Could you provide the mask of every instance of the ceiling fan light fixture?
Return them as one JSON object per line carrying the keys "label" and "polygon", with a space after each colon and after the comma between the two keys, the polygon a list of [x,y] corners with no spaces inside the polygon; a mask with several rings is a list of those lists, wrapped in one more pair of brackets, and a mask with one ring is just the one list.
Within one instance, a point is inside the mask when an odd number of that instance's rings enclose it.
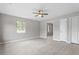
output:
{"label": "ceiling fan light fixture", "polygon": [[37,16],[41,16],[43,15],[39,15]]}
{"label": "ceiling fan light fixture", "polygon": [[44,17],[44,15],[48,15],[49,14],[43,11],[45,10],[39,10],[35,12],[32,13],[35,14],[37,16]]}

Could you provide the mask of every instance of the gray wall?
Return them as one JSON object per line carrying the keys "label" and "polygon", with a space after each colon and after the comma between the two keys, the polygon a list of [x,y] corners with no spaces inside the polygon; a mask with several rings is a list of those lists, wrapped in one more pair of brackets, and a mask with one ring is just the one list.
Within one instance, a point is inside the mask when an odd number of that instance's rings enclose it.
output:
{"label": "gray wall", "polygon": [[54,22],[53,23],[53,40],[55,40],[59,41],[60,39],[60,21],[56,21]]}
{"label": "gray wall", "polygon": [[[53,40],[60,41],[64,41],[68,43],[75,43],[79,44],[79,14],[77,13],[78,14],[73,14],[66,17],[62,17],[64,16],[54,19],[46,20],[42,22],[41,20],[41,25],[40,25],[43,30],[41,30],[41,33],[44,35],[39,34],[41,35],[41,37],[45,38],[43,37],[47,37],[46,33],[47,35],[46,28],[47,30],[46,26],[48,26],[45,24],[50,23],[54,24],[53,25],[53,37],[52,35],[53,39]],[[42,25],[43,25],[43,26],[42,27]]]}
{"label": "gray wall", "polygon": [[71,18],[67,18],[67,40],[70,44],[72,40],[72,18],[70,17]]}
{"label": "gray wall", "polygon": [[[36,38],[40,36],[40,22],[38,21],[31,20],[18,17],[8,15],[2,14],[0,14],[0,40],[1,42],[5,42],[15,40],[19,40],[23,39],[28,40],[26,39]],[[16,33],[16,20],[20,20],[18,19],[25,21],[26,23],[26,33]]]}
{"label": "gray wall", "polygon": [[60,36],[59,38],[60,34],[60,21],[50,20],[48,21],[41,21],[40,26],[40,30],[41,28],[40,32],[40,36],[43,38],[47,38],[47,23],[52,23],[53,25],[53,37],[52,35],[54,41],[55,40],[59,40]]}
{"label": "gray wall", "polygon": [[47,25],[45,21],[41,21],[40,24],[40,37],[43,38],[47,38]]}
{"label": "gray wall", "polygon": [[67,39],[67,19],[65,18],[61,18],[63,19],[53,20],[43,21],[42,20],[40,25],[41,27],[41,31],[40,29],[41,34],[40,34],[42,38],[47,38],[47,29],[46,26],[47,28],[47,23],[52,23],[53,25],[53,37],[52,35],[53,39],[51,40],[62,41],[66,41]]}

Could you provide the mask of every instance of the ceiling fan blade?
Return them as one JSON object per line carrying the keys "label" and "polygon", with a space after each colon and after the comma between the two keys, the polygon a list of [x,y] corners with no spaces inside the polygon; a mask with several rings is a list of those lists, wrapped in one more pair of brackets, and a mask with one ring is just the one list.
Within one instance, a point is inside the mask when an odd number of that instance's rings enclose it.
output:
{"label": "ceiling fan blade", "polygon": [[33,14],[39,14],[39,12],[33,12]]}
{"label": "ceiling fan blade", "polygon": [[39,14],[35,15],[35,17],[39,16],[37,15]]}
{"label": "ceiling fan blade", "polygon": [[43,13],[43,15],[48,15],[48,13]]}

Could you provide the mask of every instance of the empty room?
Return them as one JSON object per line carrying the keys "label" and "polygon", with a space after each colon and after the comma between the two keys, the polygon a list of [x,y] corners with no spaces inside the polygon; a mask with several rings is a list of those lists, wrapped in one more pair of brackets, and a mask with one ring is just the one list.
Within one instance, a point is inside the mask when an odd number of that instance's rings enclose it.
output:
{"label": "empty room", "polygon": [[79,3],[0,3],[0,55],[79,55]]}

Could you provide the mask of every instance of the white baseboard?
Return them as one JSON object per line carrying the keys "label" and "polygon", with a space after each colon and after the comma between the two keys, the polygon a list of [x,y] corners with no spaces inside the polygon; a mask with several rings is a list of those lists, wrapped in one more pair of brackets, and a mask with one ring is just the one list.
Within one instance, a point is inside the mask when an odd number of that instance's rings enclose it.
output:
{"label": "white baseboard", "polygon": [[71,44],[71,42],[69,41],[65,41],[66,43]]}
{"label": "white baseboard", "polygon": [[1,43],[0,44],[4,44],[16,42],[26,40],[27,39],[28,40],[40,38],[41,37],[30,37],[32,38],[27,38],[16,40],[8,41]]}
{"label": "white baseboard", "polygon": [[72,42],[64,40],[63,40],[53,39],[56,41],[65,42],[69,44]]}

